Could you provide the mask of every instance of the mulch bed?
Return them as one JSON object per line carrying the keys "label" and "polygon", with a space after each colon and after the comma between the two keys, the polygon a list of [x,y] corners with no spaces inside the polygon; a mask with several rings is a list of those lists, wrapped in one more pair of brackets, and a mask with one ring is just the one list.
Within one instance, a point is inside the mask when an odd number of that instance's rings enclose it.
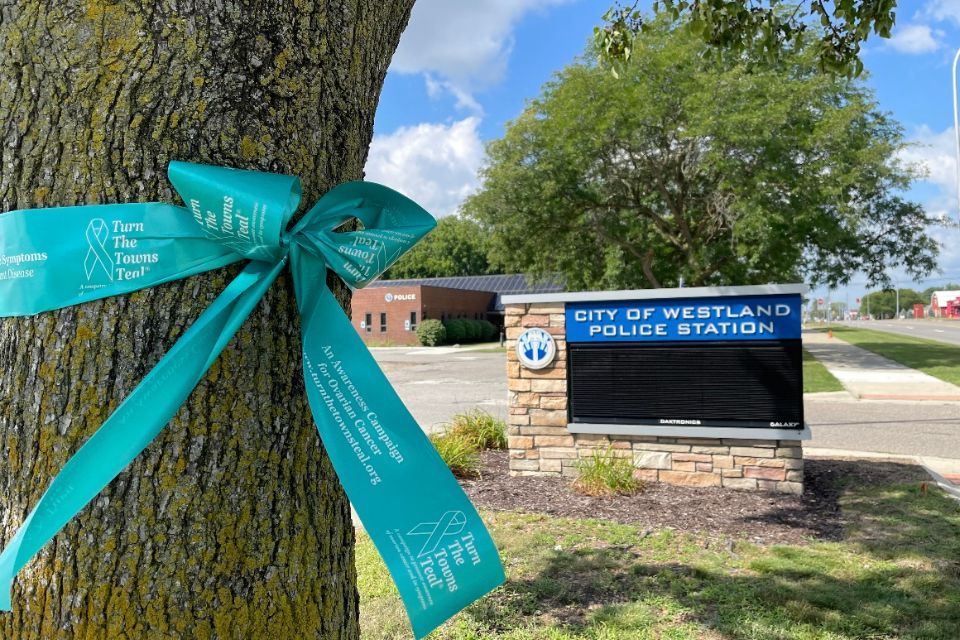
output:
{"label": "mulch bed", "polygon": [[571,492],[568,478],[521,476],[509,476],[507,452],[501,451],[483,452],[483,466],[480,478],[460,481],[466,492],[477,508],[496,511],[517,511],[579,518],[587,517],[604,519],[641,526],[651,530],[670,528],[680,531],[694,531],[709,538],[732,536],[766,544],[775,543],[796,544],[816,540],[840,540],[844,522],[839,503],[844,486],[890,484],[928,481],[928,477],[920,467],[884,461],[805,459],[805,493],[801,496],[712,488],[690,488],[650,482],[641,493],[633,496],[595,497],[582,496]]}

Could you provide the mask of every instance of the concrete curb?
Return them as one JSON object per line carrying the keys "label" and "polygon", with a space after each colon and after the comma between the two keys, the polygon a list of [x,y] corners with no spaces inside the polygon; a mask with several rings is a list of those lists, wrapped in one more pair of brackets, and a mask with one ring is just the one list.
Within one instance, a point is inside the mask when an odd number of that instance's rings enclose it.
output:
{"label": "concrete curb", "polygon": [[898,394],[883,394],[867,393],[865,394],[859,394],[857,397],[862,400],[906,400],[923,402],[927,401],[942,402],[960,402],[960,395],[920,395]]}
{"label": "concrete curb", "polygon": [[952,483],[927,465],[922,463],[919,463],[924,469],[934,480],[941,489],[960,502],[960,488]]}

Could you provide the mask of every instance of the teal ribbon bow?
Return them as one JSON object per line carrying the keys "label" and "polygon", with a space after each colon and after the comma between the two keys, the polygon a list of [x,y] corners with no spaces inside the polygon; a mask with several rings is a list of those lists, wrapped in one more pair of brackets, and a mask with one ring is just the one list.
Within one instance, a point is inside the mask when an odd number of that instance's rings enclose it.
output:
{"label": "teal ribbon bow", "polygon": [[[30,315],[177,280],[245,259],[251,260],[107,420],[64,466],[0,555],[0,609],[11,610],[10,589],[15,575],[49,540],[135,458],[168,423],[289,261],[302,323],[302,358],[308,400],[321,438],[351,502],[395,580],[418,639],[505,580],[498,552],[477,512],[386,379],[326,285],[326,270],[331,269],[352,287],[362,287],[377,277],[435,226],[434,218],[412,201],[383,186],[365,182],[344,183],[330,191],[291,228],[287,228],[302,196],[297,177],[172,161],[168,176],[187,207],[158,203],[99,205],[14,211],[0,216],[0,317]],[[336,230],[356,218],[363,229],[343,232]]]}

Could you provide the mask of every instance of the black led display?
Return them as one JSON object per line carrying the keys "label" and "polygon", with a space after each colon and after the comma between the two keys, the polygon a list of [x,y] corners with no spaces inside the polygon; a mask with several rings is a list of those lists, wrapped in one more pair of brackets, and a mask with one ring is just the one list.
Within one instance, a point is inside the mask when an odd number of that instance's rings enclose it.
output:
{"label": "black led display", "polygon": [[701,342],[568,343],[569,365],[570,421],[576,423],[587,423],[781,428],[801,430],[803,423],[802,383],[802,353],[800,340],[735,341]]}

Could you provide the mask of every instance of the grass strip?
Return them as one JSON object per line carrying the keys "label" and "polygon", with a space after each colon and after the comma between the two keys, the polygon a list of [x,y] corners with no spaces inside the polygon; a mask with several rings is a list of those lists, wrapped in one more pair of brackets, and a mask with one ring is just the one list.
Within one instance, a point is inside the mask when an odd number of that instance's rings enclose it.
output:
{"label": "grass strip", "polygon": [[[508,583],[472,605],[430,636],[437,640],[621,640],[667,638],[678,640],[776,639],[791,640],[878,638],[960,638],[960,505],[937,490],[921,491],[917,484],[852,487],[841,500],[845,523],[843,542],[764,546],[741,539],[728,539],[669,530],[649,531],[641,527],[587,519],[574,519],[506,512],[484,514],[508,572]],[[412,638],[397,592],[367,535],[358,535],[357,562],[363,640]]]}
{"label": "grass strip", "polygon": [[873,330],[839,326],[832,329],[836,336],[849,343],[930,375],[942,380],[960,386],[960,346],[932,340]]}
{"label": "grass strip", "polygon": [[803,351],[803,393],[835,392],[844,390],[843,386],[827,369],[824,365],[817,360],[804,348]]}

